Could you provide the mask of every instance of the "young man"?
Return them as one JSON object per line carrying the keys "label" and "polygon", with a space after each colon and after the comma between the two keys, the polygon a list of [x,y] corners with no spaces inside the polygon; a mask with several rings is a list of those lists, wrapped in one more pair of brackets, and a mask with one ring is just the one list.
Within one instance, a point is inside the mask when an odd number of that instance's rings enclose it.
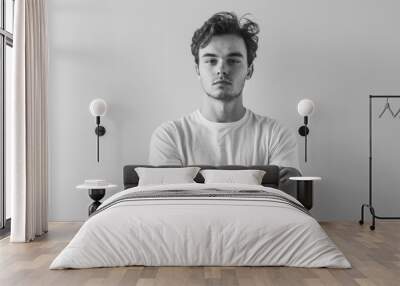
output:
{"label": "young man", "polygon": [[204,92],[203,102],[201,108],[186,116],[174,121],[165,122],[155,130],[152,136],[150,146],[149,163],[153,165],[275,165],[281,166],[281,181],[285,182],[289,175],[293,173],[293,168],[299,169],[296,139],[294,134],[279,124],[276,120],[263,116],[258,115],[243,106],[243,89],[246,81],[251,78],[254,68],[253,61],[256,56],[259,29],[257,24],[245,18],[238,19],[234,13],[221,12],[214,15],[203,24],[193,35],[191,47],[192,53],[195,59],[195,69]]}

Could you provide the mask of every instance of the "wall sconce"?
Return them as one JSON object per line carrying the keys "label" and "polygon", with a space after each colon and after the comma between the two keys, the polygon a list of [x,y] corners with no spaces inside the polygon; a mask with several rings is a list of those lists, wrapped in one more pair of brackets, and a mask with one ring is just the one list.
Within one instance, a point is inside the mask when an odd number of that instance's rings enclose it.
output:
{"label": "wall sconce", "polygon": [[96,117],[96,122],[97,126],[95,129],[95,133],[97,136],[97,162],[99,162],[99,136],[103,136],[105,134],[106,130],[103,126],[100,125],[100,117],[105,115],[107,110],[107,106],[106,102],[102,99],[95,99],[93,100],[92,100],[89,106],[90,113],[95,117]]}
{"label": "wall sconce", "polygon": [[309,133],[309,128],[307,127],[308,123],[308,116],[309,116],[313,113],[314,107],[315,107],[313,102],[309,99],[302,99],[298,104],[297,109],[299,114],[304,117],[304,125],[299,128],[298,131],[300,135],[305,137],[305,162],[307,162],[307,136]]}

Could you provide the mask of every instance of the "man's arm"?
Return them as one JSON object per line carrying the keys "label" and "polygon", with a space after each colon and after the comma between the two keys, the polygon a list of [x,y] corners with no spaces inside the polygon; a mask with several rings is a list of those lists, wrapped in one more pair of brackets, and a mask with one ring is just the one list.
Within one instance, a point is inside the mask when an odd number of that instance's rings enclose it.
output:
{"label": "man's arm", "polygon": [[154,131],[151,137],[150,143],[149,158],[149,164],[158,166],[159,165],[182,165],[182,162],[178,153],[177,148],[175,141],[175,137],[176,131],[174,126],[172,122],[165,122]]}
{"label": "man's arm", "polygon": [[293,181],[289,180],[289,177],[301,176],[301,175],[300,171],[294,168],[290,167],[280,167],[279,170],[280,181],[279,184],[279,189],[284,191],[296,197],[296,193],[297,185],[295,181]]}
{"label": "man's arm", "polygon": [[301,174],[299,166],[298,155],[297,141],[294,132],[284,127],[277,125],[274,131],[276,137],[272,140],[273,144],[270,151],[269,165],[278,165],[280,168],[280,179],[279,188],[289,193],[294,193],[296,189],[296,185],[295,182],[290,181],[288,177],[295,176],[300,176]]}

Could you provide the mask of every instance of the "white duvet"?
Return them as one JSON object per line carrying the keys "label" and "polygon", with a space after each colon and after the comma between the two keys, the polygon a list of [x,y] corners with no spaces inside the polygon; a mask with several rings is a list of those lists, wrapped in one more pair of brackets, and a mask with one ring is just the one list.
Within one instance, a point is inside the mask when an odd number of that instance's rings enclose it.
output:
{"label": "white duvet", "polygon": [[[281,266],[351,268],[350,264],[341,252],[330,239],[314,218],[290,205],[274,202],[255,199],[234,199],[228,198],[216,198],[154,199],[135,201],[127,201],[116,204],[91,217],[86,221],[72,240],[50,265],[50,269],[104,267],[135,265],[156,266],[192,266],[196,265],[233,266]],[[228,191],[247,189],[263,190],[284,196],[296,202],[294,198],[278,190],[261,186],[230,184],[184,184],[136,187],[118,193],[107,199],[100,207],[130,192],[139,192],[153,190],[202,190],[206,188],[215,188]]]}

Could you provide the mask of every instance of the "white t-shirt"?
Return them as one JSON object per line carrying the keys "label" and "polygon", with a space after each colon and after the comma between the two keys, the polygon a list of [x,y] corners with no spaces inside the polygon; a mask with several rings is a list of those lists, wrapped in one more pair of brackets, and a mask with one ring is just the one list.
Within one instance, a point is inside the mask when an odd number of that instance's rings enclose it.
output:
{"label": "white t-shirt", "polygon": [[177,120],[165,122],[153,132],[150,143],[149,164],[154,165],[246,165],[275,165],[299,169],[296,135],[288,129],[279,124],[276,120],[255,114],[247,108],[245,114],[239,121],[225,123],[213,122],[208,120],[197,110]]}

